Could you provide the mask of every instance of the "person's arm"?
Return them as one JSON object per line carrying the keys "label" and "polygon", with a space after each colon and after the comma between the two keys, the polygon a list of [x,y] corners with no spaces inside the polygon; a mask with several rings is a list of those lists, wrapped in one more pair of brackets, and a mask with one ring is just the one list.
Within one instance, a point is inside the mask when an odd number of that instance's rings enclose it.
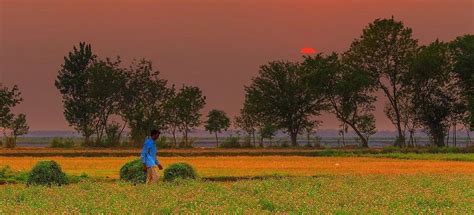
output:
{"label": "person's arm", "polygon": [[164,169],[163,168],[161,164],[157,158],[154,159],[157,161],[155,161],[159,169],[160,170]]}

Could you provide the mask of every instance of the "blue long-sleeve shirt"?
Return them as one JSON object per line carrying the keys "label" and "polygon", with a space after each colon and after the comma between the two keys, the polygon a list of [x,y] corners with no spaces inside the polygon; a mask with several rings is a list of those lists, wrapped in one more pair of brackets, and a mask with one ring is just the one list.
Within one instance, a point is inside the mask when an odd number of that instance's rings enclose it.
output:
{"label": "blue long-sleeve shirt", "polygon": [[159,162],[156,157],[157,151],[157,149],[154,140],[149,137],[145,140],[141,154],[141,158],[142,162],[143,163],[148,167],[153,167],[151,166],[159,165]]}

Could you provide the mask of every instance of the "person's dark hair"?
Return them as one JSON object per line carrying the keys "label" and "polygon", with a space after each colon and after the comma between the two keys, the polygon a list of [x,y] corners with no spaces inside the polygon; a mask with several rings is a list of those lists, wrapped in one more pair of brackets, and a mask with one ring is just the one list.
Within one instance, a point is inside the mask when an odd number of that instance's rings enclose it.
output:
{"label": "person's dark hair", "polygon": [[155,129],[152,129],[150,132],[150,136],[160,135],[161,134],[159,130]]}

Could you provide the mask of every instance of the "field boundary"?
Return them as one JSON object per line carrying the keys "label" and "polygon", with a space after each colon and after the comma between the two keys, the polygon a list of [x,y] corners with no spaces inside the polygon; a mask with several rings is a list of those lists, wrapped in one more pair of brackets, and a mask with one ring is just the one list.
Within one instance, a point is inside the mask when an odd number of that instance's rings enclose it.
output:
{"label": "field boundary", "polygon": [[[317,149],[299,148],[277,149],[203,149],[196,148],[192,149],[164,149],[158,151],[158,157],[222,157],[245,156],[291,156],[314,157],[367,157],[386,158],[416,160],[437,160],[460,161],[474,161],[474,153],[471,148],[467,148],[457,151],[449,151],[445,150],[433,151],[426,149],[397,150],[383,149]],[[33,148],[20,148],[16,149],[0,149],[0,157],[140,157],[140,149],[53,149],[45,148],[41,149]]]}

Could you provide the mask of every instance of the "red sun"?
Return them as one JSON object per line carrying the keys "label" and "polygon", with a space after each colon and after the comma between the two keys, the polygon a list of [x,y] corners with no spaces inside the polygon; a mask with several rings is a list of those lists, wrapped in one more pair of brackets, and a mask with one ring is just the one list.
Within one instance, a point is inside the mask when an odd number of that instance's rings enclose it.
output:
{"label": "red sun", "polygon": [[305,48],[301,48],[300,52],[302,53],[300,54],[309,55],[317,53],[315,52],[317,51],[313,48],[309,47],[303,47]]}

